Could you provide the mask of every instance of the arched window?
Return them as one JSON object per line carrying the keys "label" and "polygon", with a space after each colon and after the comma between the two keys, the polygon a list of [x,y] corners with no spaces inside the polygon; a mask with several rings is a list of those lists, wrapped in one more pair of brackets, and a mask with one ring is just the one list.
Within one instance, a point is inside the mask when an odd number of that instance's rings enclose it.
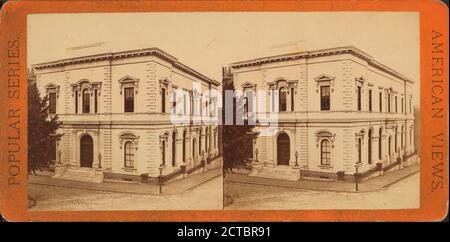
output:
{"label": "arched window", "polygon": [[124,146],[124,166],[127,167],[133,168],[134,166],[134,145],[131,141],[127,141]]}
{"label": "arched window", "polygon": [[286,88],[282,87],[279,90],[279,111],[286,111]]}
{"label": "arched window", "polygon": [[82,95],[82,99],[83,105],[82,103],[83,113],[89,113],[90,111],[90,94],[88,89],[84,89],[86,90],[83,90]]}
{"label": "arched window", "polygon": [[172,166],[176,166],[176,134],[177,133],[173,132],[172,137]]}
{"label": "arched window", "polygon": [[362,146],[362,140],[360,137],[358,140],[358,163],[361,163],[362,161],[362,154],[361,150]]}
{"label": "arched window", "polygon": [[372,129],[369,129],[368,134],[368,164],[372,164]]}
{"label": "arched window", "polygon": [[380,161],[382,158],[382,130],[380,127],[379,131],[378,144],[378,157]]}
{"label": "arched window", "polygon": [[323,139],[321,142],[321,165],[325,165],[329,166],[331,163],[331,154],[330,143],[327,139]]}
{"label": "arched window", "polygon": [[75,113],[78,113],[78,91],[75,91],[75,108],[74,106],[75,110]]}

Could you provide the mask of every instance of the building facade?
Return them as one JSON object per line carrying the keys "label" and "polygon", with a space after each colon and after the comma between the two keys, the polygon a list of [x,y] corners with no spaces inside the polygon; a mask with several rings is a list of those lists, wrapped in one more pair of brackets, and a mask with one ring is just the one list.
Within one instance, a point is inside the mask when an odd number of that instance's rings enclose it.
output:
{"label": "building facade", "polygon": [[150,180],[158,178],[168,180],[186,175],[203,169],[218,157],[218,131],[216,110],[218,82],[207,77],[178,61],[175,57],[157,48],[144,49],[92,55],[60,60],[32,65],[40,95],[49,97],[49,107],[51,115],[57,114],[62,124],[59,132],[64,135],[57,143],[54,150],[56,167],[55,177],[100,182],[104,179]]}
{"label": "building facade", "polygon": [[229,74],[233,80],[235,88],[245,96],[245,117],[251,113],[256,119],[256,130],[259,134],[253,145],[253,152],[254,167],[251,175],[264,176],[297,180],[303,178],[319,178],[343,180],[366,177],[402,167],[415,158],[414,131],[413,81],[392,69],[380,63],[366,53],[352,46],[349,46],[266,57],[233,63],[229,65]]}

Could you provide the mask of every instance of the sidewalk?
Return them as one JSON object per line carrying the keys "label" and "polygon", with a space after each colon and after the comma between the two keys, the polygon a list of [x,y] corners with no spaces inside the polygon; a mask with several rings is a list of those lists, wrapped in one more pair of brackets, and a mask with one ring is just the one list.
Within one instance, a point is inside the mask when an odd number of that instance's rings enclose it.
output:
{"label": "sidewalk", "polygon": [[[29,184],[34,184],[70,188],[99,191],[108,192],[128,193],[137,194],[147,194],[159,195],[159,185],[155,184],[133,183],[108,182],[98,183],[92,183],[68,180],[53,178],[49,176],[43,176],[29,175]],[[162,186],[162,195],[178,194],[192,189],[212,179],[222,175],[222,171],[221,168],[216,168],[204,172],[188,176],[188,177],[172,181]]]}
{"label": "sidewalk", "polygon": [[[356,192],[356,184],[353,182],[342,182],[318,180],[308,180],[292,181],[260,177],[251,177],[246,174],[238,173],[227,173],[224,179],[224,183],[238,183],[258,185],[300,189],[345,192]],[[404,178],[416,173],[420,171],[420,165],[413,165],[413,166],[402,168],[404,169],[389,172],[381,176],[374,177],[361,182],[358,184],[359,192],[371,192],[383,189]]]}

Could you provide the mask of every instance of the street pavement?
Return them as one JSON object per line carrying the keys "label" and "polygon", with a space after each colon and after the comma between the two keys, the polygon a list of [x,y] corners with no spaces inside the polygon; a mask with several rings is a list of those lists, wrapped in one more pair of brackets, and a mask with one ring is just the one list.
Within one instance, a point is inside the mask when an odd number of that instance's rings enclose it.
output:
{"label": "street pavement", "polygon": [[29,209],[31,211],[69,211],[92,210],[221,210],[223,202],[222,176],[218,176],[178,194],[163,194],[159,195],[131,193],[111,192],[75,188],[61,187],[38,184],[28,184],[29,195],[35,202],[34,206]]}
{"label": "street pavement", "polygon": [[224,194],[232,198],[232,203],[225,207],[226,210],[256,210],[301,209],[385,209],[418,208],[420,204],[420,173],[415,173],[395,183],[389,185],[380,190],[369,192],[357,192],[316,191],[305,189],[277,187],[251,184],[236,183],[232,182],[231,183],[225,182],[224,187]]}

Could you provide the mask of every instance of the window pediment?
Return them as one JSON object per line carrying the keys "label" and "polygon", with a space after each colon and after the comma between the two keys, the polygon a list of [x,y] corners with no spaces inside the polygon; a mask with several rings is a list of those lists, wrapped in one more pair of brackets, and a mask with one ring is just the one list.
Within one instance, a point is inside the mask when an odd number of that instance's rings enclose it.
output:
{"label": "window pediment", "polygon": [[56,93],[56,97],[59,97],[59,94],[60,86],[53,83],[48,83],[45,87],[47,94],[50,93]]}
{"label": "window pediment", "polygon": [[160,84],[164,86],[168,86],[170,84],[170,80],[167,78],[163,78],[159,80]]}
{"label": "window pediment", "polygon": [[127,87],[134,87],[135,92],[137,95],[138,91],[139,83],[139,79],[128,75],[126,75],[118,80],[118,81],[120,85],[120,94],[124,93],[123,92],[123,89]]}
{"label": "window pediment", "polygon": [[313,79],[318,82],[325,81],[331,81],[335,80],[335,77],[329,75],[323,74],[322,74],[317,77]]}
{"label": "window pediment", "polygon": [[126,141],[132,141],[134,143],[136,151],[138,148],[138,146],[139,136],[137,136],[130,132],[124,132],[119,135],[120,149],[122,149],[123,145]]}
{"label": "window pediment", "polygon": [[359,76],[361,77],[357,77],[356,76],[355,81],[362,83],[361,84],[365,82],[366,82],[366,78],[363,76]]}
{"label": "window pediment", "polygon": [[319,87],[322,86],[326,85],[330,85],[331,92],[335,91],[334,90],[335,77],[329,75],[323,74],[322,74],[313,79],[316,81],[316,93],[320,92],[319,91]]}
{"label": "window pediment", "polygon": [[363,129],[359,131],[360,132],[355,133],[355,141],[357,145],[358,143],[358,139],[361,139],[363,145],[364,143],[364,138],[365,130]]}
{"label": "window pediment", "polygon": [[316,146],[319,147],[320,142],[324,139],[328,139],[331,143],[332,147],[334,147],[335,135],[336,137],[336,135],[326,130],[319,130],[315,133],[316,139]]}
{"label": "window pediment", "polygon": [[249,88],[254,89],[256,88],[256,84],[249,82],[244,82],[246,83],[242,84],[242,88],[244,89]]}
{"label": "window pediment", "polygon": [[91,90],[97,90],[97,94],[100,95],[101,88],[102,86],[102,82],[94,82],[90,81],[87,79],[82,79],[73,84],[71,84],[72,88],[72,97],[77,90],[80,96],[82,90],[87,89],[90,91],[91,96],[95,93]]}

